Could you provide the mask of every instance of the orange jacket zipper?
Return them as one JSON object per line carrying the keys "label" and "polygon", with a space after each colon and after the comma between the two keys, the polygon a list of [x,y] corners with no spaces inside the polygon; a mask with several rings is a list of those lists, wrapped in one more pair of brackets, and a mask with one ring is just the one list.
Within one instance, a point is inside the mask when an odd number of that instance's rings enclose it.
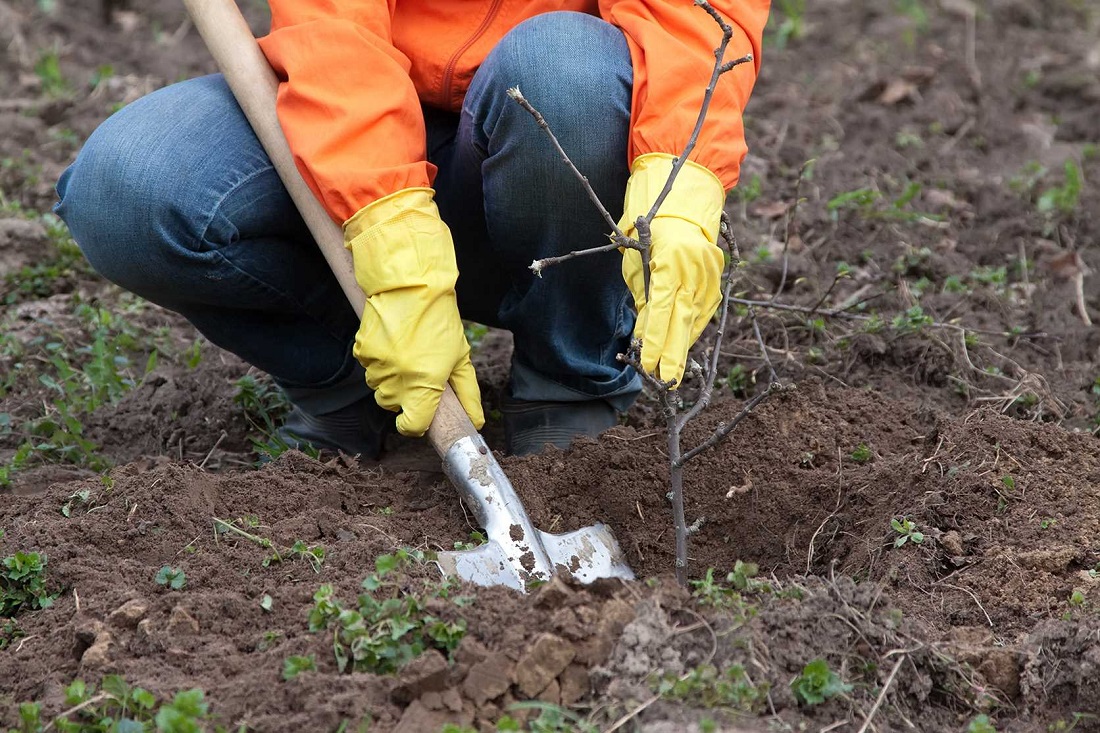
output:
{"label": "orange jacket zipper", "polygon": [[494,0],[481,24],[467,40],[454,54],[448,62],[444,70],[441,98],[441,107],[449,110],[454,71],[461,56],[486,32],[497,14],[504,0]]}

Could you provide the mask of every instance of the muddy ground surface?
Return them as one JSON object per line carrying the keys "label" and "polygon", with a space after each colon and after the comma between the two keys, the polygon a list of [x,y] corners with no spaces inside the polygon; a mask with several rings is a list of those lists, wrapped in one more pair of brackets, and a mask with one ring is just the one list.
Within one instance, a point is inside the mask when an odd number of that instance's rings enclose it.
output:
{"label": "muddy ground surface", "polygon": [[[51,211],[54,181],[95,126],[119,106],[168,83],[213,69],[179,5],[163,0],[105,13],[91,2],[0,0],[0,485],[0,558],[31,551],[45,554],[49,609],[23,608],[0,627],[0,729],[19,726],[19,702],[40,701],[44,726],[66,710],[65,686],[117,674],[166,701],[179,691],[201,687],[209,705],[208,729],[261,731],[342,730],[494,730],[507,717],[533,730],[1100,731],[1100,442],[1100,348],[1097,232],[1100,227],[1100,13],[1090,2],[819,0],[798,17],[776,12],[769,27],[764,71],[746,119],[752,153],[727,208],[742,257],[714,404],[685,431],[685,448],[703,441],[775,376],[783,387],[741,422],[727,441],[689,462],[685,471],[693,585],[675,584],[666,438],[658,405],[649,394],[607,435],[535,457],[502,461],[538,526],[556,531],[609,522],[641,581],[582,587],[558,580],[529,594],[443,585],[417,554],[477,543],[476,531],[423,444],[397,440],[379,465],[287,452],[257,469],[258,451],[284,407],[263,375],[205,341],[181,318],[121,292],[92,273]],[[309,630],[325,585],[349,609],[357,597],[419,599],[411,618],[438,624],[427,650],[395,672],[339,671],[336,630]],[[491,416],[507,375],[508,334],[476,331],[476,363]],[[805,667],[821,658],[838,680],[824,701],[807,700]],[[360,583],[401,551],[415,555],[365,590]],[[287,659],[313,657],[313,670],[284,675]],[[165,566],[185,572],[182,588],[156,579]],[[258,31],[266,26],[262,4],[244,8]],[[492,416],[485,435],[500,446],[500,422]]]}

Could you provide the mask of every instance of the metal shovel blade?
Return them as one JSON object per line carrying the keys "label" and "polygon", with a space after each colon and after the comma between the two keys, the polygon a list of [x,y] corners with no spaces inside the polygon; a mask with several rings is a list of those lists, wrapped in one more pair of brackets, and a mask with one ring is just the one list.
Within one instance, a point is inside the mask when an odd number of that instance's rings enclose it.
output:
{"label": "metal shovel blade", "polygon": [[557,572],[566,571],[581,582],[589,583],[600,578],[618,578],[629,580],[635,578],[610,528],[602,523],[562,534],[546,533],[534,528],[515,490],[479,435],[460,439],[447,451],[443,461],[444,470],[486,533],[487,543],[473,550],[441,552],[436,561],[442,572],[483,586],[504,585],[524,592],[531,582],[546,581]]}

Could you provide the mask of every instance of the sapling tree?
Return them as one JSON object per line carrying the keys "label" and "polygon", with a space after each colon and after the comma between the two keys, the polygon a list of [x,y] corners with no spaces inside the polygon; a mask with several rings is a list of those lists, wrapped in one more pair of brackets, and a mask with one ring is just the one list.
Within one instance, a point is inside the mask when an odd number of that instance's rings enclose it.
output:
{"label": "sapling tree", "polygon": [[[717,378],[718,364],[734,279],[731,272],[741,261],[727,215],[723,214],[720,232],[729,250],[729,263],[726,270],[722,300],[718,310],[719,323],[705,368],[692,360],[687,374],[700,382],[696,399],[690,406],[686,406],[676,380],[665,381],[644,369],[640,363],[641,341],[633,340],[627,352],[618,356],[621,361],[633,367],[655,394],[666,422],[670,473],[670,493],[675,533],[676,577],[681,584],[687,584],[688,538],[699,526],[698,522],[689,526],[685,517],[683,487],[683,466],[691,459],[721,442],[758,405],[780,387],[764,348],[764,360],[769,366],[768,387],[749,400],[735,417],[718,425],[710,436],[694,447],[684,450],[680,444],[684,428],[709,405]],[[508,89],[508,95],[531,115],[577,178],[611,229],[610,243],[535,261],[529,267],[539,277],[544,269],[583,256],[628,249],[637,250],[641,257],[645,291],[648,299],[650,283],[651,224],[671,190],[680,171],[695,147],[720,76],[753,59],[752,53],[730,60],[724,58],[734,30],[706,0],[695,0],[695,4],[710,15],[722,30],[722,38],[714,52],[715,62],[694,128],[684,149],[674,161],[667,180],[648,212],[633,222],[637,237],[632,237],[625,234],[563,148],[544,118],[518,88]],[[760,342],[760,332],[753,319],[756,336]]]}

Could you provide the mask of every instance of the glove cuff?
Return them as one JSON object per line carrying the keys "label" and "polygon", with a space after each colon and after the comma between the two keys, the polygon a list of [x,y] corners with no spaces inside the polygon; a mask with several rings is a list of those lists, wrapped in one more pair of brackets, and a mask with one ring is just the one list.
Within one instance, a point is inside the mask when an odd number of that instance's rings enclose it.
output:
{"label": "glove cuff", "polygon": [[427,287],[434,292],[453,292],[457,278],[457,265],[450,230],[441,219],[430,188],[410,188],[402,190],[376,201],[357,212],[344,225],[345,247],[352,251],[356,279],[369,299],[377,293],[409,287]]}
{"label": "glove cuff", "polygon": [[434,202],[434,191],[430,188],[407,188],[381,198],[362,208],[344,223],[343,227],[345,246],[350,249],[352,241],[372,227],[396,219],[409,212],[415,211],[439,217],[437,206]]}
{"label": "glove cuff", "polygon": [[[655,218],[675,217],[696,224],[711,243],[717,243],[721,215],[725,197],[725,190],[719,178],[707,168],[688,159],[680,170],[670,192],[663,202]],[[627,186],[620,228],[629,236],[635,236],[634,223],[638,217],[646,215],[664,187],[677,156],[664,153],[648,153],[635,159]]]}

